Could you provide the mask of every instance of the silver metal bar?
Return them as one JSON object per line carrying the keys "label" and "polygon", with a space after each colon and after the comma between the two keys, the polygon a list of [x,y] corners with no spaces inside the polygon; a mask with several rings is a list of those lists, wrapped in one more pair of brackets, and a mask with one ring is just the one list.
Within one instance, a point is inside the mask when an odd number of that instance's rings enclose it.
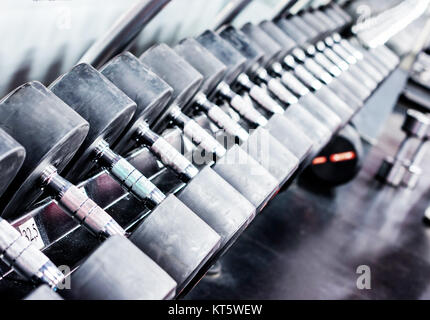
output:
{"label": "silver metal bar", "polygon": [[252,0],[233,0],[228,3],[220,13],[216,16],[214,26],[213,25],[214,30],[217,30],[223,26],[232,22],[243,10],[247,5],[251,3]]}
{"label": "silver metal bar", "polygon": [[289,11],[293,5],[294,6],[298,1],[299,0],[281,0],[277,5],[274,10],[275,14],[273,15],[273,19],[276,19],[281,18],[285,15],[289,13]]}
{"label": "silver metal bar", "polygon": [[141,0],[123,15],[112,27],[107,33],[93,44],[87,51],[80,60],[79,63],[85,62],[90,64],[97,68],[101,67],[108,60],[123,50],[137,37],[140,32],[171,0]]}

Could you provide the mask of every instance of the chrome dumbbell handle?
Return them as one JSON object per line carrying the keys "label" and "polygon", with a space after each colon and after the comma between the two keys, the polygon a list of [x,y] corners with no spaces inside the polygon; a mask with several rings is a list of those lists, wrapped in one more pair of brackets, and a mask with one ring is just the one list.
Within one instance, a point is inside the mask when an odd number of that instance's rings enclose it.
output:
{"label": "chrome dumbbell handle", "polygon": [[174,106],[171,110],[170,116],[173,122],[181,128],[186,136],[198,146],[207,152],[215,155],[219,158],[223,157],[226,153],[226,149],[211,135],[205,130],[196,122],[184,114],[178,106]]}
{"label": "chrome dumbbell handle", "polygon": [[251,105],[247,102],[239,95],[232,91],[229,85],[225,82],[221,82],[216,89],[218,93],[221,97],[226,99],[232,108],[241,116],[252,124],[264,126],[267,125],[267,119],[260,113]]}
{"label": "chrome dumbbell handle", "polygon": [[410,189],[412,189],[416,187],[422,174],[422,170],[420,166],[424,158],[428,151],[429,147],[429,142],[428,138],[425,139],[421,140],[419,145],[414,153],[412,157],[412,160],[409,164],[408,162],[405,174],[403,178],[403,185]]}
{"label": "chrome dumbbell handle", "polygon": [[330,84],[333,80],[334,79],[332,75],[328,72],[320,65],[312,59],[307,57],[305,52],[301,49],[297,48],[292,53],[297,60],[304,64],[305,68],[315,75],[322,81],[326,84]]}
{"label": "chrome dumbbell handle", "polygon": [[115,220],[102,209],[81,190],[60,176],[55,168],[49,165],[42,174],[42,182],[43,186],[53,192],[57,201],[59,206],[70,216],[92,233],[98,238],[105,239],[113,235],[125,235],[124,229],[117,224]]}
{"label": "chrome dumbbell handle", "polygon": [[38,283],[44,283],[53,288],[64,281],[64,275],[41,251],[36,248],[34,244],[30,242],[24,237],[12,226],[5,220],[0,219],[0,257],[8,266],[12,268],[18,273],[24,277]]}
{"label": "chrome dumbbell handle", "polygon": [[222,129],[227,133],[233,136],[238,137],[241,142],[248,141],[249,135],[247,131],[229,116],[220,108],[216,105],[208,100],[205,94],[201,93],[198,93],[195,98],[197,107],[205,112],[209,119],[213,121],[218,127]]}
{"label": "chrome dumbbell handle", "polygon": [[309,89],[292,74],[289,72],[284,70],[281,65],[280,63],[276,63],[271,66],[271,71],[277,76],[279,76],[283,84],[292,90],[297,96],[301,97],[305,96],[310,93]]}
{"label": "chrome dumbbell handle", "polygon": [[166,140],[155,133],[151,130],[146,122],[143,121],[138,124],[135,133],[135,140],[140,143],[146,145],[164,165],[172,169],[179,177],[182,181],[187,182],[194,178],[199,172],[197,168],[183,155],[171,145]]}
{"label": "chrome dumbbell handle", "polygon": [[298,98],[292,93],[281,83],[279,79],[274,78],[269,75],[266,69],[259,67],[256,72],[257,76],[259,80],[266,84],[269,91],[273,93],[278,99],[288,105],[292,105],[298,103]]}
{"label": "chrome dumbbell handle", "polygon": [[258,104],[268,111],[275,114],[277,113],[282,114],[284,110],[275,100],[271,98],[269,94],[263,89],[251,81],[246,74],[242,73],[237,77],[237,83],[248,92],[251,98],[255,100]]}
{"label": "chrome dumbbell handle", "polygon": [[298,78],[301,81],[309,87],[316,91],[320,90],[323,86],[323,84],[317,79],[302,65],[297,63],[295,60],[294,56],[290,55],[286,57],[285,56],[284,62],[287,66],[293,70],[294,70],[294,73]]}
{"label": "chrome dumbbell handle", "polygon": [[101,140],[96,147],[96,160],[100,162],[100,164],[108,170],[115,179],[118,182],[129,192],[138,199],[144,202],[151,210],[162,202],[166,197],[155,185],[138,170],[125,159],[114,152],[110,149],[108,143],[102,140]]}

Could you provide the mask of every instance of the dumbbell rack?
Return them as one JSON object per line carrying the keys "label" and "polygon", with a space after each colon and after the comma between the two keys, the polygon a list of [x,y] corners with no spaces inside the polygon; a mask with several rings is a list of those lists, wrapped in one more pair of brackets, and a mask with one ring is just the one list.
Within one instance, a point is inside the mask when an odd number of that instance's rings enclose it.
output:
{"label": "dumbbell rack", "polygon": [[[63,212],[52,199],[43,199],[35,205],[29,211],[11,224],[19,230],[28,227],[29,223],[35,223],[35,229],[30,227],[29,237],[39,237],[40,249],[48,255],[57,265],[76,266],[83,257],[97,247],[99,243],[96,239],[91,237],[72,219]],[[96,172],[89,178],[78,185],[89,197],[93,199],[130,233],[151,211],[145,207],[131,196],[111,177],[105,172]],[[144,148],[128,155],[127,159],[165,193],[177,193],[186,185],[159,163],[151,154],[148,149]],[[16,289],[18,297],[22,289],[20,286],[14,287],[4,280],[17,277],[10,268],[0,261],[0,296],[4,294],[11,295],[11,289]],[[182,136],[179,130],[174,129],[166,132],[164,138],[170,143],[189,155],[191,143],[187,138]],[[31,287],[30,283],[26,284]]]}
{"label": "dumbbell rack", "polygon": [[[95,239],[91,238],[52,201],[42,200],[28,212],[11,224],[18,229],[26,228],[34,222],[40,238],[40,246],[47,255],[58,265],[76,266],[89,253],[99,244]],[[79,187],[91,198],[103,208],[117,221],[129,231],[146,217],[151,212],[127,194],[106,172],[94,172],[92,177],[80,183]],[[147,149],[142,149],[129,155],[127,159],[165,193],[177,193],[185,184],[181,182],[157,162]],[[0,295],[19,296],[24,292],[28,292],[27,284],[19,281],[6,265],[0,264],[0,273],[2,277],[0,283]],[[193,144],[181,135],[179,131],[173,130],[166,133],[164,137],[173,145],[186,154],[192,151],[189,147]],[[202,270],[191,285],[197,281],[207,270]],[[10,286],[9,280],[15,281],[22,285]],[[184,292],[190,289],[186,288]]]}

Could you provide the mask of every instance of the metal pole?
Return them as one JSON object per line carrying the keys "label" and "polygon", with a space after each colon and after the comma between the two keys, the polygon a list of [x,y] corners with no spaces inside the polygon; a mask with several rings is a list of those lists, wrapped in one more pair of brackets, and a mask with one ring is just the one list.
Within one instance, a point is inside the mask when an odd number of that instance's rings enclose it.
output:
{"label": "metal pole", "polygon": [[273,15],[273,20],[275,20],[281,18],[289,13],[289,11],[291,8],[298,0],[281,0],[276,7],[274,11],[275,13],[274,17]]}
{"label": "metal pole", "polygon": [[214,27],[213,25],[214,30],[217,30],[223,26],[232,22],[243,10],[252,0],[233,0],[229,2],[217,16],[215,19]]}
{"label": "metal pole", "polygon": [[85,62],[91,64],[96,68],[100,67],[111,58],[126,48],[137,36],[142,29],[162,10],[164,6],[168,4],[171,0],[142,0],[125,13],[112,27],[107,33],[93,44],[82,57],[79,62]]}

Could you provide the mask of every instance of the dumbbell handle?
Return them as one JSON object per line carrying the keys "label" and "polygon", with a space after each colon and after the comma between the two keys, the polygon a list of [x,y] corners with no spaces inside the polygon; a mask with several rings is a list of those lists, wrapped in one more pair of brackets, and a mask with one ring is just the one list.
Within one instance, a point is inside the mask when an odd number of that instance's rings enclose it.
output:
{"label": "dumbbell handle", "polygon": [[233,136],[238,137],[241,142],[245,142],[249,137],[249,133],[229,116],[219,107],[207,99],[206,95],[202,93],[198,93],[196,96],[196,104],[200,110],[202,110],[207,114],[208,118],[214,122],[219,128],[223,129],[227,133]]}
{"label": "dumbbell handle", "polygon": [[323,84],[317,79],[302,65],[297,63],[295,60],[294,56],[290,55],[284,58],[284,62],[287,66],[293,70],[294,74],[300,81],[313,90],[316,91],[320,90],[323,86]]}
{"label": "dumbbell handle", "polygon": [[404,139],[399,146],[397,151],[394,157],[396,160],[403,161],[407,160],[407,158],[410,148],[411,144],[413,141],[412,137],[408,135]]}
{"label": "dumbbell handle", "polygon": [[198,174],[198,169],[184,156],[162,137],[161,137],[151,130],[146,122],[142,122],[138,124],[135,135],[135,140],[148,146],[152,153],[166,166],[172,169],[179,177],[183,182],[188,182]]}
{"label": "dumbbell handle", "polygon": [[237,77],[237,83],[241,85],[249,94],[251,98],[255,100],[258,104],[268,111],[275,114],[283,114],[284,110],[276,101],[272,99],[268,93],[260,87],[251,81],[246,74],[242,73]]}
{"label": "dumbbell handle", "polygon": [[292,105],[298,103],[298,98],[285,87],[279,80],[272,77],[268,74],[267,70],[262,67],[259,67],[256,72],[258,79],[267,85],[268,90],[276,96],[279,100],[288,105]]}
{"label": "dumbbell handle", "polygon": [[18,273],[28,279],[35,282],[44,283],[54,288],[64,280],[64,275],[49,259],[49,258],[36,248],[34,244],[30,242],[24,237],[12,226],[6,221],[6,220],[0,219],[0,257],[8,266],[12,268]]}
{"label": "dumbbell handle", "polygon": [[42,182],[44,186],[54,192],[54,194],[59,206],[70,216],[92,233],[98,238],[105,239],[113,235],[125,235],[125,231],[117,224],[115,220],[92,200],[81,190],[59,175],[54,167],[48,166],[42,174]]}
{"label": "dumbbell handle", "polygon": [[278,113],[282,114],[284,111],[282,107],[274,100],[273,100],[268,93],[259,86],[250,80],[246,74],[242,73],[238,77],[236,81],[240,86],[248,92],[250,97],[253,99],[261,106],[266,110],[272,113]]}
{"label": "dumbbell handle", "polygon": [[257,125],[263,126],[267,125],[267,119],[250,104],[245,101],[241,96],[232,91],[229,85],[225,82],[221,82],[218,86],[216,90],[221,97],[226,99],[232,108],[237,112],[245,119],[251,123]]}
{"label": "dumbbell handle", "polygon": [[138,170],[125,159],[111,150],[108,143],[103,140],[101,140],[96,147],[96,158],[102,166],[106,168],[115,180],[119,183],[131,194],[139,200],[144,202],[148,208],[153,209],[163,201],[166,197],[155,185]]}
{"label": "dumbbell handle", "polygon": [[413,166],[419,166],[428,150],[429,146],[429,141],[428,139],[425,139],[421,140],[419,145],[414,153],[412,157],[412,160],[410,164],[411,168]]}
{"label": "dumbbell handle", "polygon": [[300,97],[305,96],[310,93],[310,90],[300,81],[292,74],[289,72],[283,69],[280,63],[276,63],[271,66],[271,71],[277,76],[279,76],[283,84],[288,88],[293,91],[296,95]]}
{"label": "dumbbell handle", "polygon": [[186,136],[195,144],[211,154],[216,155],[216,157],[220,158],[224,156],[227,150],[211,135],[205,130],[196,122],[192,119],[185,115],[178,106],[174,106],[171,111],[170,115],[173,122],[181,128]]}

